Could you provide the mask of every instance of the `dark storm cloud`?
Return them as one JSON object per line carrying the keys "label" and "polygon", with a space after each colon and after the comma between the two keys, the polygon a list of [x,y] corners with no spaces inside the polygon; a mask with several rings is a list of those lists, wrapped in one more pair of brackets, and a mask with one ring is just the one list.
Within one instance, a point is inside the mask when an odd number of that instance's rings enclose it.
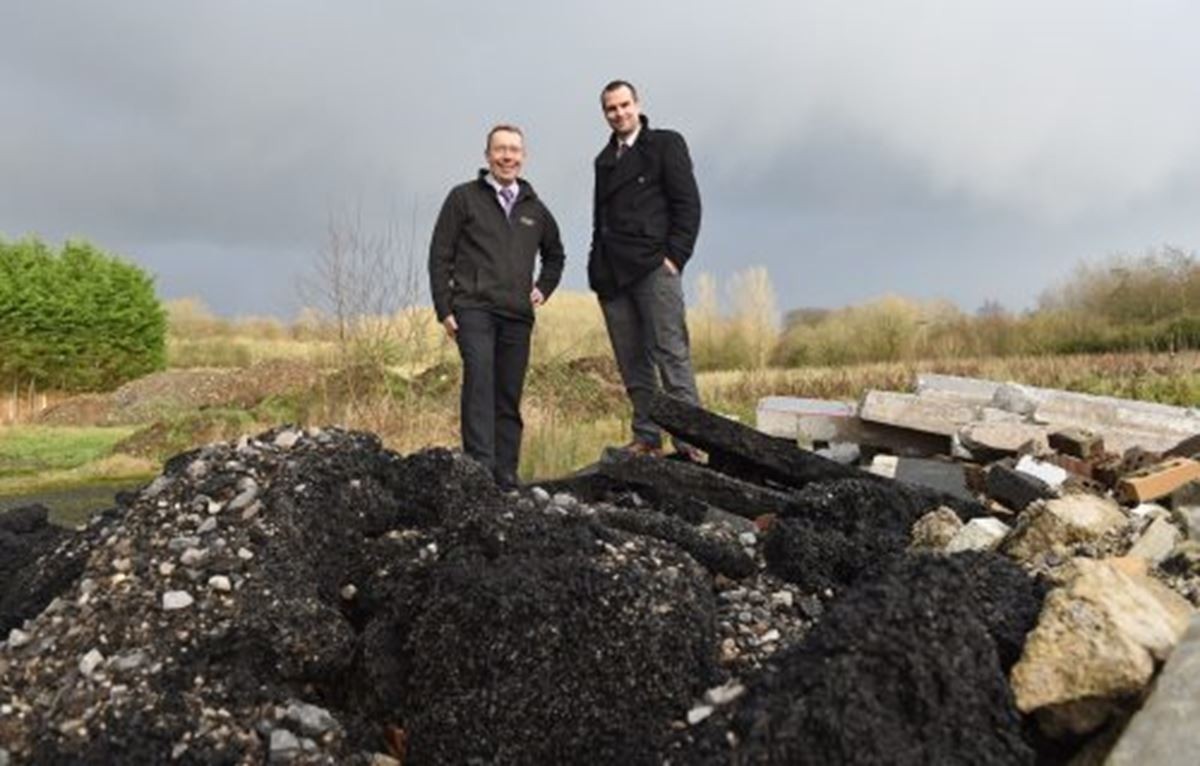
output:
{"label": "dark storm cloud", "polygon": [[0,233],[85,236],[151,267],[167,296],[198,295],[222,312],[290,312],[298,306],[292,285],[320,248],[329,211],[358,206],[373,223],[413,220],[422,243],[445,190],[480,165],[483,133],[496,120],[524,124],[530,151],[527,173],[560,217],[569,249],[568,286],[581,287],[590,216],[590,159],[606,136],[596,101],[600,84],[617,75],[639,83],[652,121],[682,129],[691,143],[706,201],[706,219],[694,269],[725,275],[757,262],[769,266],[783,305],[833,305],[890,292],[952,298],[969,310],[989,296],[1018,307],[1079,260],[1168,242],[1194,250],[1200,236],[1200,104],[1193,81],[1198,61],[1189,37],[1200,14],[1183,2],[761,2],[565,3],[303,2],[9,2],[3,2],[4,43],[0,55]]}

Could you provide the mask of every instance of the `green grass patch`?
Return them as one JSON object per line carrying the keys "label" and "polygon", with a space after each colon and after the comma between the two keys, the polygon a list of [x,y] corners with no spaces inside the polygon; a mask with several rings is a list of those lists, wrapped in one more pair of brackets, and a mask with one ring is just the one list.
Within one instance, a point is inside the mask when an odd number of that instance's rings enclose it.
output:
{"label": "green grass patch", "polygon": [[77,427],[11,426],[0,429],[0,478],[12,477],[74,469],[110,455],[115,445],[135,431],[134,427]]}

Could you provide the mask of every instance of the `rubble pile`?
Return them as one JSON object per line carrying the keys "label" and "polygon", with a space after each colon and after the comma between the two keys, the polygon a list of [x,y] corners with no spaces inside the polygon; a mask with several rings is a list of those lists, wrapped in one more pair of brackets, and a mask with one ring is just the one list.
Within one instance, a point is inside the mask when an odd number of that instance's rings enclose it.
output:
{"label": "rubble pile", "polygon": [[[176,456],[153,482],[74,534],[50,528],[37,508],[0,517],[0,613],[9,628],[0,647],[0,763],[341,763],[378,766],[450,763],[1062,763],[1090,749],[1101,758],[1149,693],[1193,618],[1200,588],[1200,514],[1187,463],[1200,447],[1186,439],[1162,453],[1136,447],[1112,457],[1094,435],[1065,427],[1008,451],[978,428],[970,449],[961,438],[822,411],[825,439],[780,439],[663,396],[651,407],[661,426],[707,452],[707,465],[612,452],[578,475],[503,494],[477,464],[447,449],[395,455],[367,433],[284,428]],[[1004,389],[1027,420],[1051,395],[1019,397]],[[1168,679],[1161,685],[1186,698],[1186,681]],[[1130,731],[1159,731],[1136,717]]]}

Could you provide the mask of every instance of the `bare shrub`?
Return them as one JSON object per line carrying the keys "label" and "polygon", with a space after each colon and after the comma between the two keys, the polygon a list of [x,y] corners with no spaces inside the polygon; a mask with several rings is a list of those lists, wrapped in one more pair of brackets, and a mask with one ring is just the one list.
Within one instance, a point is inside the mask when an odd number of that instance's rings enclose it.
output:
{"label": "bare shrub", "polygon": [[313,327],[331,326],[337,371],[327,384],[323,396],[325,418],[385,433],[421,427],[418,408],[406,406],[406,398],[413,396],[409,387],[397,385],[395,368],[423,364],[442,354],[430,344],[441,343],[430,312],[422,307],[424,276],[412,236],[405,238],[395,221],[375,232],[367,228],[360,211],[331,213],[324,246],[319,250],[312,272],[300,281],[300,293],[312,312],[307,315]]}

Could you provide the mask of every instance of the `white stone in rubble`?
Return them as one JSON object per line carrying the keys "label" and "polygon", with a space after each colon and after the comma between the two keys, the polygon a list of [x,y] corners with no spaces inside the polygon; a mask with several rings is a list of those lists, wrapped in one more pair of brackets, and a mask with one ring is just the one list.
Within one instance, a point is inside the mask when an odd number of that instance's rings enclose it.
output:
{"label": "white stone in rubble", "polygon": [[1068,472],[1059,466],[1039,460],[1028,455],[1024,455],[1020,458],[1015,466],[1015,470],[1021,473],[1038,478],[1054,489],[1059,489],[1068,477]]}
{"label": "white stone in rubble", "polygon": [[10,629],[10,632],[7,641],[8,648],[13,649],[19,648],[29,643],[31,639],[31,635],[17,628]]}
{"label": "white stone in rubble", "polygon": [[194,602],[194,598],[187,591],[168,591],[163,594],[162,601],[162,608],[167,611],[171,611],[183,609],[191,606]]}
{"label": "white stone in rubble", "polygon": [[1138,540],[1129,551],[1129,555],[1143,558],[1155,565],[1159,564],[1169,556],[1175,546],[1183,537],[1182,533],[1166,518],[1158,517],[1149,525]]}
{"label": "white stone in rubble", "polygon": [[90,677],[103,662],[105,658],[101,652],[93,648],[86,654],[81,659],[78,666],[80,674],[86,677]]}
{"label": "white stone in rubble", "polygon": [[965,551],[982,551],[995,549],[1007,535],[1011,531],[1010,527],[998,519],[991,517],[973,518],[958,531],[945,547],[945,553],[957,553]]}
{"label": "white stone in rubble", "polygon": [[704,700],[707,704],[717,706],[722,706],[730,703],[741,697],[746,692],[746,687],[736,680],[732,680],[724,684],[708,689],[704,695]]}
{"label": "white stone in rubble", "polygon": [[275,437],[274,442],[275,446],[284,449],[291,449],[300,440],[301,435],[298,431],[292,430],[287,430],[280,433]]}

